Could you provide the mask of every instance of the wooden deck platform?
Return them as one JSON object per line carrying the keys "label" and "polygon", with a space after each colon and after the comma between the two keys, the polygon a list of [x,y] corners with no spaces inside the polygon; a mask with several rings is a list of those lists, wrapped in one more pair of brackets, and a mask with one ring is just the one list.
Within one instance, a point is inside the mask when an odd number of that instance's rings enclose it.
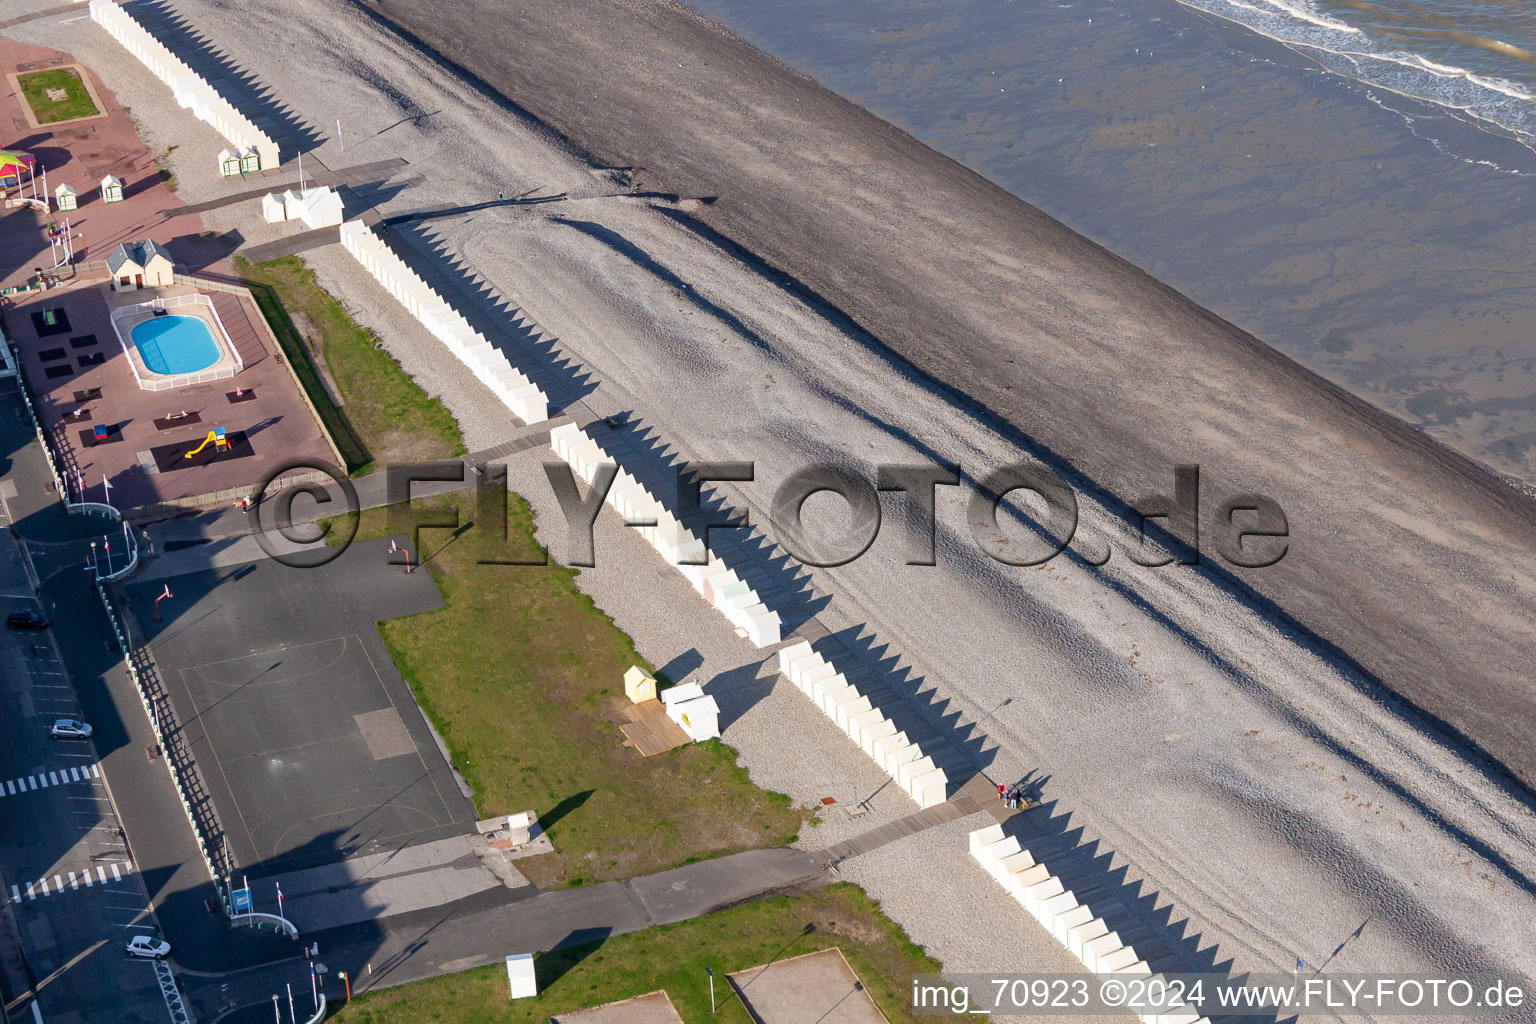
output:
{"label": "wooden deck platform", "polygon": [[679,726],[666,716],[664,708],[660,701],[652,699],[631,706],[625,709],[630,721],[620,724],[620,729],[626,737],[628,745],[633,747],[645,756],[652,756],[689,743],[691,738]]}

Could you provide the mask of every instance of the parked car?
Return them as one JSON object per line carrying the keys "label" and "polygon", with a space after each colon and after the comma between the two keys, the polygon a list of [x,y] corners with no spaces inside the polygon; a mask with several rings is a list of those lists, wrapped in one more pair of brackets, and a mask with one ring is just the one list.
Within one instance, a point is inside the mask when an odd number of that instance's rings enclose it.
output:
{"label": "parked car", "polygon": [[50,728],[50,737],[57,739],[87,739],[91,737],[94,729],[88,724],[82,721],[67,719],[59,719],[54,722]]}
{"label": "parked car", "polygon": [[12,611],[7,618],[7,627],[11,629],[32,630],[46,629],[49,625],[48,619],[38,612],[30,610]]}
{"label": "parked car", "polygon": [[138,935],[128,942],[125,948],[126,954],[131,957],[146,958],[156,960],[167,957],[171,950],[170,943],[147,935]]}

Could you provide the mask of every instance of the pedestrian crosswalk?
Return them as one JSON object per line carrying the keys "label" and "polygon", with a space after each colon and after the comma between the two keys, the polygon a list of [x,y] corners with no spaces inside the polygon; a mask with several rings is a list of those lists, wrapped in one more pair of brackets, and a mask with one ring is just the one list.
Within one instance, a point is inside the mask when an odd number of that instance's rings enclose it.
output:
{"label": "pedestrian crosswalk", "polygon": [[87,889],[122,881],[133,873],[131,862],[122,861],[88,867],[82,870],[60,872],[23,885],[13,883],[10,887],[11,901],[17,903],[22,901],[48,897],[83,888]]}
{"label": "pedestrian crosswalk", "polygon": [[101,777],[98,763],[94,762],[84,766],[71,766],[65,769],[42,771],[34,774],[7,780],[0,784],[0,797],[9,797],[41,789],[73,783],[89,782]]}

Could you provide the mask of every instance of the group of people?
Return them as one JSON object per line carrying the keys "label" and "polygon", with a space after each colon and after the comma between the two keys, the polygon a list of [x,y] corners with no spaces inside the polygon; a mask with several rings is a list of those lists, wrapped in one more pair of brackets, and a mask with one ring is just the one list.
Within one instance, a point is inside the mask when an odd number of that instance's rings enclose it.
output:
{"label": "group of people", "polygon": [[1010,809],[1017,809],[1024,803],[1024,787],[1022,782],[1009,787],[999,783],[997,787],[999,799]]}

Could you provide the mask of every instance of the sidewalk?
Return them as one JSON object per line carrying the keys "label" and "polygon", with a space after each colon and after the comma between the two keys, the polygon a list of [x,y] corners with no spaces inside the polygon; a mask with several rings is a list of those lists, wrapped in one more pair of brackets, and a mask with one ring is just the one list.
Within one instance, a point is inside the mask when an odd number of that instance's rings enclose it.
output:
{"label": "sidewalk", "polygon": [[[812,854],[789,848],[773,848],[708,860],[628,881],[551,892],[516,902],[473,900],[359,927],[305,935],[320,945],[319,961],[328,967],[333,1001],[342,998],[341,985],[333,980],[341,970],[349,973],[354,994],[502,962],[507,954],[541,952],[691,919],[746,900],[821,885],[830,880]],[[184,978],[187,996],[200,1017],[227,1006],[232,997],[242,1005],[268,1000],[287,983],[307,982],[308,966],[300,959],[228,977]]]}

